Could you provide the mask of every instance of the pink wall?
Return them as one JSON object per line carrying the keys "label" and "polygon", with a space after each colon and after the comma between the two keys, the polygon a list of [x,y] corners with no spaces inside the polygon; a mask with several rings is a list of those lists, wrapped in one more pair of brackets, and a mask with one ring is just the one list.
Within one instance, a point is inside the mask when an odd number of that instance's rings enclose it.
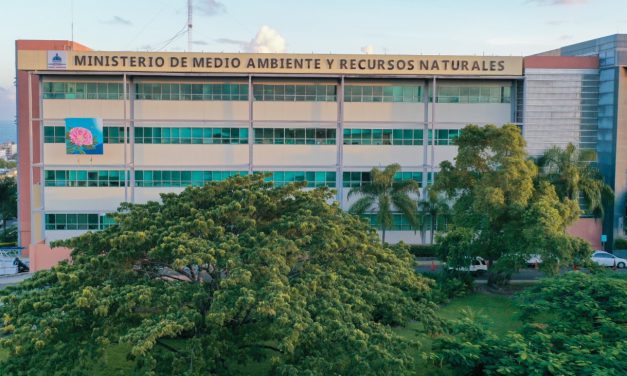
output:
{"label": "pink wall", "polygon": [[56,265],[61,261],[70,259],[71,249],[64,247],[56,247],[51,249],[47,244],[36,244],[29,247],[29,263],[30,271],[33,272],[49,269]]}
{"label": "pink wall", "polygon": [[590,243],[593,249],[602,249],[601,242],[600,243],[602,232],[602,220],[593,218],[581,218],[568,228],[567,229],[567,233],[571,235],[579,237],[585,240]]}

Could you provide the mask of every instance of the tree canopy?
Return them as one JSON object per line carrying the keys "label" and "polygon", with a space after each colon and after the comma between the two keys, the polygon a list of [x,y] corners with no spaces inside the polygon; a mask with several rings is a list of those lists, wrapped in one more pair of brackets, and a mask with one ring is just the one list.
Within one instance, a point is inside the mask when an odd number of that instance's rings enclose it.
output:
{"label": "tree canopy", "polygon": [[470,313],[463,319],[452,323],[446,333],[435,340],[431,358],[437,361],[433,364],[443,364],[453,368],[456,374],[475,375],[479,374],[494,375],[499,374],[518,375],[624,375],[627,371],[627,317],[624,306],[627,299],[627,278],[622,275],[590,275],[572,271],[564,276],[544,280],[539,284],[524,291],[518,299],[523,325],[519,330],[510,332],[504,336],[497,336],[475,316]]}
{"label": "tree canopy", "polygon": [[400,211],[405,216],[412,227],[416,229],[419,225],[418,212],[418,204],[416,199],[419,195],[420,187],[416,181],[412,180],[397,180],[393,177],[402,167],[398,164],[392,164],[383,169],[373,168],[370,173],[371,181],[360,186],[352,188],[349,192],[348,197],[360,196],[352,205],[349,212],[359,215],[369,211],[376,211],[377,224],[382,232],[382,242],[385,242],[386,231],[392,228],[393,222],[393,211]]}
{"label": "tree canopy", "polygon": [[3,229],[6,230],[6,221],[13,218],[17,217],[17,183],[15,177],[0,177],[0,215],[2,219],[3,223]]}
{"label": "tree canopy", "polygon": [[43,369],[66,375],[87,374],[88,366],[99,361],[108,346],[126,344],[138,374],[224,375],[247,374],[249,364],[266,364],[276,374],[333,375],[414,374],[410,343],[390,329],[414,319],[427,328],[436,322],[428,280],[415,273],[413,258],[403,248],[382,246],[375,232],[359,218],[342,211],[337,204],[328,204],[333,194],[327,188],[304,192],[299,184],[275,188],[256,175],[186,189],[180,194],[162,194],[162,201],[137,205],[123,204],[115,216],[116,224],[100,232],[88,233],[63,243],[73,248],[72,263],[63,263],[2,292],[3,334],[0,345],[11,352],[9,358],[0,364],[2,374],[36,374]]}
{"label": "tree canopy", "polygon": [[[580,239],[572,238],[565,233],[566,227],[578,218],[580,211],[577,200],[569,197],[559,197],[551,183],[543,179],[538,179],[538,168],[525,149],[525,142],[518,127],[511,125],[500,127],[489,125],[482,127],[471,125],[465,127],[456,142],[459,148],[454,164],[448,161],[441,162],[441,172],[437,175],[433,190],[444,193],[453,202],[452,229],[441,241],[442,254],[446,257],[451,249],[446,248],[452,242],[443,240],[449,235],[468,244],[466,256],[481,256],[489,260],[498,260],[494,269],[508,273],[522,266],[531,255],[540,255],[543,260],[542,264],[546,271],[556,272],[559,263],[567,264],[576,259],[586,259],[591,249]],[[456,259],[467,260],[471,257],[457,257]]]}

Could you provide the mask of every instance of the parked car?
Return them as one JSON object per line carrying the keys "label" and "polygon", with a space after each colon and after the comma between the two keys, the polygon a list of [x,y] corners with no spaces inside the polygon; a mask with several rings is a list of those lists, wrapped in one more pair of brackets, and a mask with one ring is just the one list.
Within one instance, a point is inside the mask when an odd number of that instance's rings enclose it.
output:
{"label": "parked car", "polygon": [[488,268],[487,261],[478,256],[471,260],[469,267],[449,267],[450,270],[453,270],[469,272],[473,274],[482,274],[487,272]]}
{"label": "parked car", "polygon": [[610,253],[603,251],[595,251],[591,257],[592,261],[601,266],[605,266],[610,267],[616,266],[618,268],[625,268],[627,265],[627,260],[616,256]]}
{"label": "parked car", "polygon": [[540,255],[536,254],[532,254],[526,261],[526,263],[528,267],[534,267],[542,263],[542,259]]}

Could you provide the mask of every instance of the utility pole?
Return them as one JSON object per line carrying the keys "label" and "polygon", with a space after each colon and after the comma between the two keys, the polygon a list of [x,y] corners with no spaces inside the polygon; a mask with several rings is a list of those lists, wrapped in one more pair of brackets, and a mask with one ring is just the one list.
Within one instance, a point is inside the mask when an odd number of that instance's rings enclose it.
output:
{"label": "utility pole", "polygon": [[188,20],[187,24],[188,44],[188,52],[192,52],[192,16],[193,6],[192,1],[194,0],[188,0]]}

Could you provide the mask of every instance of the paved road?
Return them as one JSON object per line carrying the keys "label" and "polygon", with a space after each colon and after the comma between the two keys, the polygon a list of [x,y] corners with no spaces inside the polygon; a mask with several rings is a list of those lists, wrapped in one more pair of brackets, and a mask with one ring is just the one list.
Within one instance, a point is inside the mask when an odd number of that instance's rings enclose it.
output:
{"label": "paved road", "polygon": [[[545,276],[545,274],[539,270],[531,268],[525,268],[527,269],[522,269],[518,272],[512,275],[512,281],[527,281],[536,280]],[[424,272],[433,272],[431,264],[422,263],[416,267],[416,271],[423,273]],[[476,281],[483,281],[487,280],[487,277],[484,273],[484,275],[476,277]],[[622,269],[618,269],[612,272],[621,273],[627,273],[627,268]],[[442,265],[435,264],[435,271],[438,272],[442,270]],[[563,273],[573,269],[563,269]],[[613,271],[609,267],[608,270]]]}
{"label": "paved road", "polygon": [[22,281],[30,277],[34,273],[22,273],[20,274],[11,275],[5,276],[0,276],[0,289],[4,289],[5,287],[17,284]]}

